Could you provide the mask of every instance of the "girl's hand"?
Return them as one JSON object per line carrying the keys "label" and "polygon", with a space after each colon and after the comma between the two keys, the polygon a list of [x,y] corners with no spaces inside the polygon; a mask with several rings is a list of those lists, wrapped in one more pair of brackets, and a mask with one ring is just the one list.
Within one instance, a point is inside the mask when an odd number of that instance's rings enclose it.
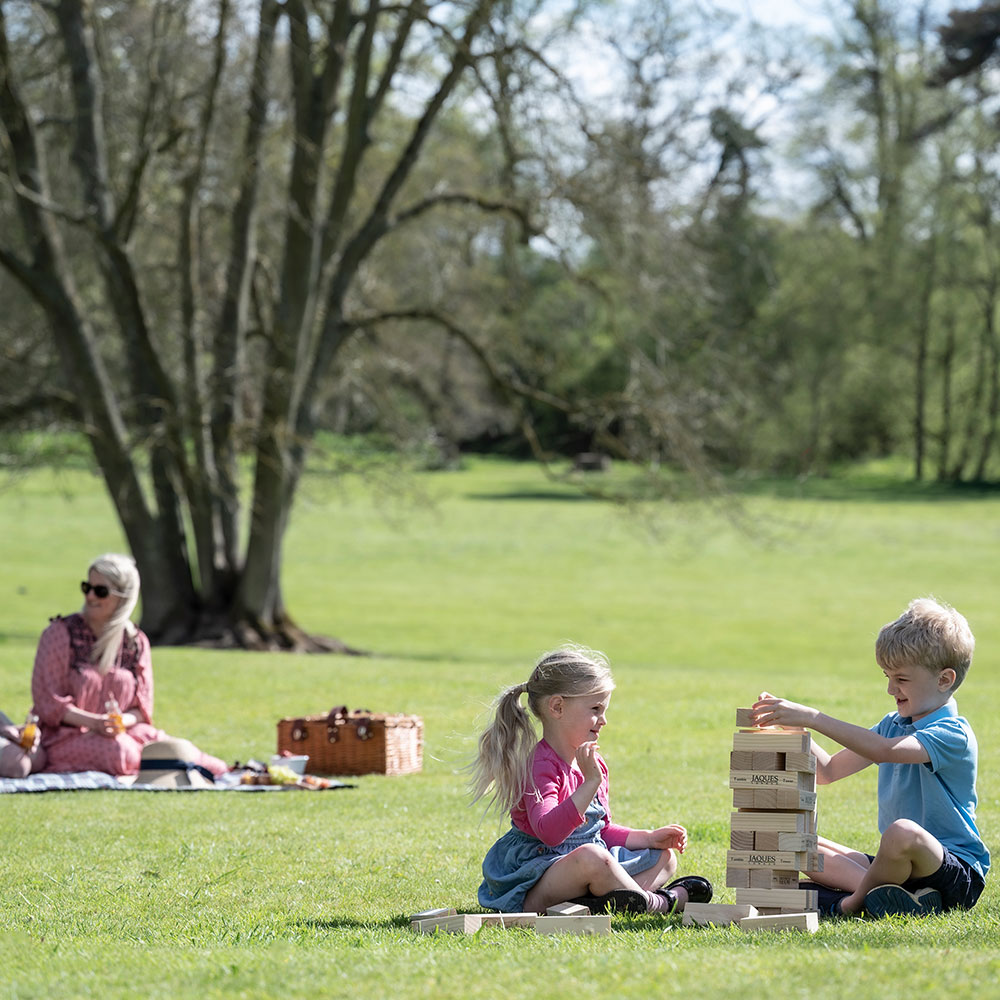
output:
{"label": "girl's hand", "polygon": [[808,727],[818,714],[817,710],[810,707],[788,701],[772,695],[766,692],[762,692],[761,696],[753,706],[753,716],[755,724],[759,726],[802,727]]}
{"label": "girl's hand", "polygon": [[0,726],[0,738],[4,738],[12,743],[20,743],[21,731],[18,727],[11,725],[9,726]]}
{"label": "girl's hand", "polygon": [[673,824],[650,831],[648,837],[649,841],[648,848],[663,850],[674,849],[681,853],[686,850],[687,842],[687,831],[682,825]]}
{"label": "girl's hand", "polygon": [[576,760],[585,780],[601,782],[602,774],[597,758],[598,745],[596,741],[590,741],[582,744],[576,750]]}

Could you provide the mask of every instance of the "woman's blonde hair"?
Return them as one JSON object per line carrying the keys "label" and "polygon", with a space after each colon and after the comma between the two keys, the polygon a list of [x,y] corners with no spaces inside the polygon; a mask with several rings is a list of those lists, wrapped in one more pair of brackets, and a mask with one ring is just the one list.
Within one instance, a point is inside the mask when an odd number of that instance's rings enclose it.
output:
{"label": "woman's blonde hair", "polygon": [[540,720],[545,699],[556,695],[577,696],[610,692],[614,687],[607,659],[602,653],[579,646],[568,644],[546,654],[539,660],[527,682],[505,688],[494,702],[494,720],[480,736],[477,756],[471,767],[470,787],[473,803],[489,794],[489,807],[506,813],[517,804],[531,785],[531,760],[538,738],[531,716],[520,703],[521,694],[526,694],[530,713]]}
{"label": "woman's blonde hair", "polygon": [[120,649],[125,634],[134,635],[137,630],[130,618],[139,598],[140,578],[134,559],[127,555],[108,553],[98,557],[89,565],[88,572],[95,571],[108,580],[112,591],[121,600],[95,642],[91,655],[91,660],[97,664],[99,673],[104,674],[113,666]]}

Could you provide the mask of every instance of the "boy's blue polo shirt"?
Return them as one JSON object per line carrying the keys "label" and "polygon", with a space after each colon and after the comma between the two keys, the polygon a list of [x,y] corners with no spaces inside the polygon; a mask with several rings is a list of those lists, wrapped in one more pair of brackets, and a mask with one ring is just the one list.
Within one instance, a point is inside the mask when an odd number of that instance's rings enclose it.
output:
{"label": "boy's blue polo shirt", "polygon": [[894,712],[885,716],[873,730],[884,737],[916,736],[931,758],[925,764],[883,763],[878,765],[879,830],[881,834],[895,820],[905,818],[918,823],[957,856],[972,865],[984,878],[990,866],[990,854],[980,837],[975,820],[977,801],[976,785],[978,750],[975,734],[966,719],[958,715],[956,702],[952,699],[939,709],[915,722]]}

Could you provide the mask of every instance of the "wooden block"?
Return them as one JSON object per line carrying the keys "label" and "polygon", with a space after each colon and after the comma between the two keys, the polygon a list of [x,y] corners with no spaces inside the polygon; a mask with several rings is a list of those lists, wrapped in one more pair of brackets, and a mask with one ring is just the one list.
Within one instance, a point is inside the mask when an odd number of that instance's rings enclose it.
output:
{"label": "wooden block", "polygon": [[589,908],[581,904],[565,902],[547,908],[546,914],[552,916],[589,916],[590,912]]}
{"label": "wooden block", "polygon": [[460,934],[469,934],[476,933],[482,925],[484,916],[491,916],[486,914],[457,914],[457,915],[434,917],[417,921],[412,926],[421,933],[433,933],[437,931]]}
{"label": "wooden block", "polygon": [[783,769],[789,771],[796,771],[812,773],[816,772],[817,761],[815,755],[809,751],[804,753],[789,753],[785,754],[785,761]]}
{"label": "wooden block", "polygon": [[796,930],[814,933],[818,930],[818,912],[802,912],[800,913],[750,916],[740,920],[739,925],[742,930],[749,931],[761,931]]}
{"label": "wooden block", "polygon": [[748,770],[759,771],[782,771],[786,770],[785,760],[787,755],[785,753],[769,751],[751,752],[751,764]]}
{"label": "wooden block", "polygon": [[727,926],[747,917],[756,916],[758,912],[752,905],[744,904],[688,903],[685,907],[682,918],[682,926],[705,926],[709,925],[722,926]]}
{"label": "wooden block", "polygon": [[731,830],[747,830],[777,832],[794,832],[803,833],[812,832],[808,827],[808,818],[811,814],[800,812],[779,812],[750,810],[731,813]]}
{"label": "wooden block", "polygon": [[754,754],[749,751],[732,751],[730,754],[730,770],[751,770],[754,768],[753,761]]}
{"label": "wooden block", "polygon": [[785,889],[749,889],[735,889],[736,903],[748,903],[757,907],[797,907],[799,912],[818,909],[818,890]]}
{"label": "wooden block", "polygon": [[481,927],[491,926],[505,929],[515,927],[533,928],[539,914],[531,912],[512,913],[494,913],[482,915]]}
{"label": "wooden block", "polygon": [[805,730],[760,730],[756,731],[744,731],[734,734],[732,749],[736,751],[747,750],[755,752],[767,751],[786,752],[809,752],[811,744],[811,738],[809,732]]}
{"label": "wooden block", "polygon": [[806,852],[742,852],[730,850],[727,854],[726,861],[727,868],[758,868],[779,869],[801,871],[810,857]]}
{"label": "wooden block", "polygon": [[412,915],[409,918],[411,922],[440,917],[452,916],[457,914],[457,909],[453,908],[444,908],[428,909]]}
{"label": "wooden block", "polygon": [[750,888],[750,868],[726,867],[725,886],[732,888]]}
{"label": "wooden block", "polygon": [[817,793],[813,791],[801,791],[790,788],[733,788],[733,806],[739,809],[757,809],[812,812],[817,808]]}
{"label": "wooden block", "polygon": [[773,852],[778,850],[778,832],[774,831],[756,831],[754,834],[754,841],[752,849],[756,851],[769,852]]}
{"label": "wooden block", "polygon": [[754,721],[752,708],[736,708],[736,724],[737,728],[756,728],[756,724]]}
{"label": "wooden block", "polygon": [[753,850],[755,847],[755,836],[754,831],[732,830],[730,836],[730,848],[737,850]]}
{"label": "wooden block", "polygon": [[779,832],[777,848],[782,851],[801,851],[816,852],[818,848],[818,838],[816,834],[806,834]]}
{"label": "wooden block", "polygon": [[773,868],[754,868],[748,869],[749,879],[749,888],[774,889],[799,889],[799,869],[794,870]]}
{"label": "wooden block", "polygon": [[602,935],[611,933],[610,914],[585,916],[538,916],[534,926],[537,932],[542,934],[555,933],[567,933],[587,935]]}
{"label": "wooden block", "polygon": [[785,789],[793,791],[808,791],[815,792],[816,784],[815,775],[806,772],[790,771],[740,771],[732,770],[729,775],[729,787],[772,790]]}

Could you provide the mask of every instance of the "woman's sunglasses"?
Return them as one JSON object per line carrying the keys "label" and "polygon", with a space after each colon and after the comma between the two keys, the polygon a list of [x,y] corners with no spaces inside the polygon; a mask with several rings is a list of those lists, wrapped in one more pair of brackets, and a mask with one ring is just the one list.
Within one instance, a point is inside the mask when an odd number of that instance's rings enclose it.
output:
{"label": "woman's sunglasses", "polygon": [[80,587],[83,594],[88,595],[92,590],[97,598],[104,599],[108,597],[110,593],[118,594],[105,585],[92,585],[86,581],[81,581]]}

